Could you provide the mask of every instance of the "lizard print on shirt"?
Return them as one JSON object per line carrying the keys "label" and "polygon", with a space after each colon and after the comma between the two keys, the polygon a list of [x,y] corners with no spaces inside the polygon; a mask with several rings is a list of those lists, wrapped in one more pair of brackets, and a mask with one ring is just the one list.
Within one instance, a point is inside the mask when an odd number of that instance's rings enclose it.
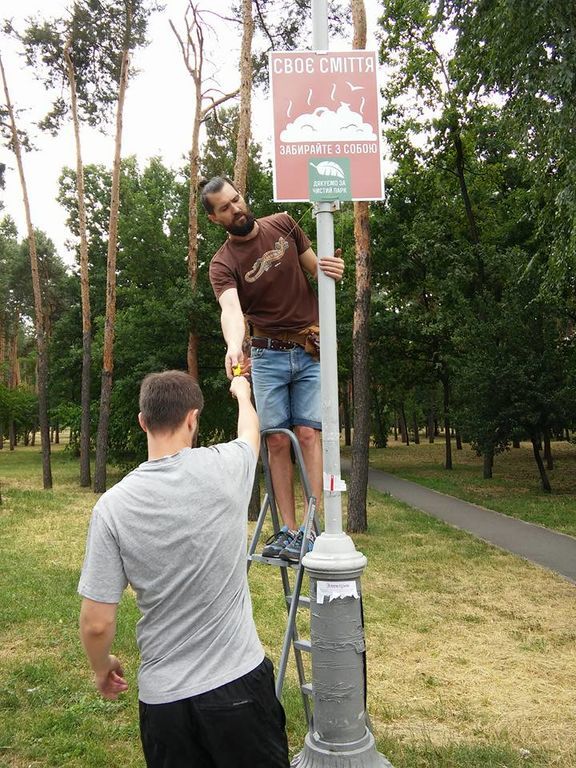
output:
{"label": "lizard print on shirt", "polygon": [[288,241],[281,236],[275,244],[275,248],[266,252],[254,262],[253,266],[245,275],[246,282],[254,282],[271,268],[279,266],[284,254],[289,246]]}

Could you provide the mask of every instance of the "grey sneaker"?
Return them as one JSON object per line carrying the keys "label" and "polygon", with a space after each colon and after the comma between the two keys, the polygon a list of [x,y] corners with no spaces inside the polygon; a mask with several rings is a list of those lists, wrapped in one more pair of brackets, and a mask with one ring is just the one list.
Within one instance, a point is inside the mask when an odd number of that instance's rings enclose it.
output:
{"label": "grey sneaker", "polygon": [[[299,562],[304,533],[304,528],[301,527],[288,545],[286,545],[279,554],[279,558],[292,562]],[[303,554],[305,554],[311,551],[314,545],[314,541],[316,537],[314,531],[310,531]]]}
{"label": "grey sneaker", "polygon": [[285,524],[277,534],[272,534],[266,542],[262,552],[262,556],[267,557],[279,557],[280,553],[291,543],[294,537],[294,533],[291,532]]}

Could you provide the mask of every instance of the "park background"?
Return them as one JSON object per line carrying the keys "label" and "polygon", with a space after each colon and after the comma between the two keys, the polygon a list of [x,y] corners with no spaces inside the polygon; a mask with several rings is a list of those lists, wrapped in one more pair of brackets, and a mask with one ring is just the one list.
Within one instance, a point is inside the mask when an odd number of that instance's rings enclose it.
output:
{"label": "park background", "polygon": [[[381,55],[383,125],[389,169],[386,201],[363,205],[345,203],[335,219],[336,244],[344,250],[346,278],[336,287],[343,450],[351,452],[349,528],[371,561],[367,576],[367,640],[376,660],[369,680],[378,742],[395,765],[575,765],[573,587],[366,491],[368,461],[503,512],[574,534],[574,443],[576,415],[574,189],[575,152],[576,23],[570,2],[451,1],[372,3],[370,17]],[[75,642],[75,587],[92,493],[77,464],[85,435],[91,460],[100,441],[100,491],[145,456],[145,440],[134,419],[139,382],[152,369],[195,367],[206,398],[199,439],[204,444],[233,435],[234,408],[227,395],[218,309],[207,279],[208,260],[223,240],[191,196],[200,177],[225,172],[247,187],[247,199],[257,216],[274,212],[268,147],[238,141],[248,113],[248,123],[261,127],[266,109],[266,73],[260,56],[273,41],[276,49],[295,49],[308,46],[312,25],[307,4],[260,2],[253,7],[256,32],[252,43],[253,109],[246,111],[246,90],[213,111],[214,74],[230,70],[246,74],[240,58],[241,40],[247,37],[239,6],[198,14],[196,29],[206,30],[199,152],[190,152],[190,142],[174,147],[162,103],[149,103],[154,129],[138,115],[141,134],[152,136],[150,158],[122,152],[118,166],[117,240],[110,236],[119,70],[127,8],[138,22],[127,47],[137,58],[146,37],[170,18],[185,44],[184,5],[153,11],[149,3],[78,2],[77,9],[87,11],[74,30],[82,44],[71,55],[78,72],[80,131],[102,130],[109,161],[85,162],[89,332],[84,334],[77,168],[71,129],[67,72],[62,67],[65,36],[71,29],[64,2],[33,29],[20,18],[4,31],[2,59],[19,140],[14,142],[8,98],[0,111],[4,139],[2,179],[12,215],[16,174],[16,143],[22,151],[27,183],[31,191],[44,178],[35,145],[58,158],[62,170],[56,198],[68,227],[65,238],[54,215],[30,236],[21,213],[0,218],[0,493],[2,495],[2,619],[6,627],[0,684],[0,765],[139,765],[133,702],[116,707],[97,701]],[[172,33],[175,58],[154,61],[167,85],[163,97],[187,104],[188,117],[180,117],[192,138],[194,83]],[[333,5],[333,34],[348,48],[360,44],[359,3]],[[265,580],[253,585],[259,628],[274,657],[278,644]],[[310,204],[283,205],[312,237],[316,228]],[[38,396],[46,406],[45,430],[56,450],[38,449]],[[123,627],[123,648],[130,659],[135,608],[128,599]],[[42,135],[37,123],[46,115],[34,88],[47,95],[54,111]],[[32,226],[44,207],[54,210],[54,200],[31,196]],[[131,72],[123,113],[129,121],[130,98],[142,73]],[[111,385],[104,405],[110,420],[99,436],[103,381]],[[303,739],[292,699],[292,747]],[[89,382],[83,413],[90,427],[82,429],[82,381]],[[109,285],[115,283],[113,338]],[[32,281],[31,251],[36,251],[37,281]],[[197,216],[197,237],[190,239],[190,221]]]}

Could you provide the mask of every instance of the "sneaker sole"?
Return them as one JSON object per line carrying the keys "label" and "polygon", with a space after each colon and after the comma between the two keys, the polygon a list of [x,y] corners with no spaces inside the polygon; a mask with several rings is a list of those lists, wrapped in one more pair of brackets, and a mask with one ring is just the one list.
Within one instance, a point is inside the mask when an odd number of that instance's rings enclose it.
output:
{"label": "sneaker sole", "polygon": [[300,554],[296,555],[288,555],[281,553],[280,552],[279,557],[279,558],[290,562],[300,562]]}

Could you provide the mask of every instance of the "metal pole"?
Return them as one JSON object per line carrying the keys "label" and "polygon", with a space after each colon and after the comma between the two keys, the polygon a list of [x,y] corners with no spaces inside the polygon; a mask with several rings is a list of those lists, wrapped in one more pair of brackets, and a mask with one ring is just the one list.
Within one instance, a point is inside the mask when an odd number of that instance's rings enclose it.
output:
{"label": "metal pole", "polygon": [[[322,407],[322,446],[323,452],[325,533],[333,535],[342,535],[341,476],[339,434],[338,383],[335,283],[319,269],[318,274],[320,341],[321,387]],[[334,237],[333,204],[329,202],[317,203],[316,213],[318,258],[334,255]]]}
{"label": "metal pole", "polygon": [[[335,284],[319,270],[318,277],[319,302],[324,492],[325,531],[316,539],[313,550],[302,559],[309,577],[310,584],[313,720],[302,750],[292,761],[292,766],[300,768],[393,768],[386,758],[377,751],[373,735],[368,728],[365,697],[365,643],[362,619],[360,578],[367,561],[363,554],[356,551],[353,541],[342,529],[341,493],[344,488],[340,474],[339,422]],[[334,252],[333,202],[321,202],[316,205],[318,257],[332,256]],[[312,0],[313,46],[315,50],[328,50],[328,23],[327,0]]]}

